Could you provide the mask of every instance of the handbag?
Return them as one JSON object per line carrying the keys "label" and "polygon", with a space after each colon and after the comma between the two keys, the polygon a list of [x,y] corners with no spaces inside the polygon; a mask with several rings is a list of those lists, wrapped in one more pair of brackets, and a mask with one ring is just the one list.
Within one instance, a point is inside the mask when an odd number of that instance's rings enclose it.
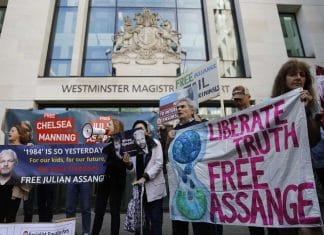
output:
{"label": "handbag", "polygon": [[140,186],[141,185],[133,185],[132,197],[128,204],[127,211],[124,224],[124,230],[130,232],[140,232],[142,233],[143,224],[144,220],[144,213],[143,209],[142,202],[144,191],[144,185]]}

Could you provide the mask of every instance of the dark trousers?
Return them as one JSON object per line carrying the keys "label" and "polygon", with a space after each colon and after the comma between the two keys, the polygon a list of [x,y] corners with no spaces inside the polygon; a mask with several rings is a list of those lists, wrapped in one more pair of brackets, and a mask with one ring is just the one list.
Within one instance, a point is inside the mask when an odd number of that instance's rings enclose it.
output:
{"label": "dark trousers", "polygon": [[111,230],[110,235],[118,235],[120,228],[120,210],[123,193],[125,187],[125,183],[118,183],[111,179],[105,179],[103,183],[98,184],[97,194],[96,198],[95,207],[95,214],[92,231],[91,235],[99,235],[102,225],[104,216],[106,211],[107,201],[109,196],[109,200],[111,219]]}
{"label": "dark trousers", "polygon": [[265,233],[265,229],[262,227],[258,227],[250,226],[248,227],[250,235],[264,235]]}
{"label": "dark trousers", "polygon": [[11,185],[1,185],[0,188],[0,223],[11,223],[16,221],[16,216],[20,203],[21,199],[11,199],[13,186]]}
{"label": "dark trousers", "polygon": [[12,195],[12,191],[13,185],[0,185],[0,223],[11,223],[16,221],[16,216],[20,203],[21,199],[11,199]]}
{"label": "dark trousers", "polygon": [[28,198],[28,199],[24,201],[23,205],[24,215],[24,222],[32,222],[33,216],[34,203],[35,193],[35,188],[33,187],[29,193]]}
{"label": "dark trousers", "polygon": [[56,189],[56,185],[54,184],[42,184],[37,186],[37,202],[38,206],[39,222],[52,222],[53,216],[54,201]]}
{"label": "dark trousers", "polygon": [[[254,227],[250,226],[248,227],[249,229],[250,235],[263,235],[267,233],[265,233],[266,229],[268,231],[267,235],[279,235],[279,231],[282,230],[284,233],[285,231],[285,229],[273,228],[256,227]],[[294,228],[293,230],[295,230]]]}
{"label": "dark trousers", "polygon": [[[192,222],[193,231],[194,235],[201,235],[212,234],[216,234],[216,232],[217,228],[215,224],[200,222]],[[188,227],[189,223],[187,222],[182,221],[172,220],[172,234],[175,235],[187,235],[189,234]]]}
{"label": "dark trousers", "polygon": [[[143,230],[143,234],[146,235],[162,235],[162,231],[163,213],[163,200],[162,198],[148,203],[145,195],[143,198],[143,207],[145,215],[145,221]],[[140,234],[140,231],[135,234]]]}

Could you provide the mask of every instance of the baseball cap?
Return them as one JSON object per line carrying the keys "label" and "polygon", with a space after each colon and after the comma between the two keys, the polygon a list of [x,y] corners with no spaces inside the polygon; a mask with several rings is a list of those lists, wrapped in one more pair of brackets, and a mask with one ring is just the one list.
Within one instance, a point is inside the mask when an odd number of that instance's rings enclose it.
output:
{"label": "baseball cap", "polygon": [[232,99],[238,98],[241,99],[245,97],[243,96],[250,96],[250,92],[249,91],[246,87],[240,85],[235,87],[234,86],[232,93]]}

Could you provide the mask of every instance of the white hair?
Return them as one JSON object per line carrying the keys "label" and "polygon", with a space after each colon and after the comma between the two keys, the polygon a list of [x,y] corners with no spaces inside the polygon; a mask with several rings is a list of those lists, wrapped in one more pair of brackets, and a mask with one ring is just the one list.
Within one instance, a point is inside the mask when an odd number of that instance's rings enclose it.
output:
{"label": "white hair", "polygon": [[6,155],[10,155],[13,159],[16,165],[18,162],[18,158],[16,152],[11,149],[4,149],[6,150],[2,150],[0,153],[0,158]]}

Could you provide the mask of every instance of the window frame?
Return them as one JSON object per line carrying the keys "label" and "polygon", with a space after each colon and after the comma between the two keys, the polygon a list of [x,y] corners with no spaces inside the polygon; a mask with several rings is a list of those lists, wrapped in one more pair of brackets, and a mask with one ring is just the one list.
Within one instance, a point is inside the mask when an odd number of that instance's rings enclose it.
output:
{"label": "window frame", "polygon": [[[287,57],[292,58],[306,58],[306,52],[304,46],[302,35],[301,35],[298,22],[297,17],[295,12],[283,12],[279,11],[278,13],[279,13],[280,26],[282,31],[282,34],[286,50],[287,56]],[[299,41],[302,54],[301,56],[297,55],[290,55],[289,56],[288,49],[285,38],[283,26],[281,22],[282,17],[286,17],[284,16],[291,16],[291,19],[293,19],[296,26],[296,36],[298,36]],[[285,28],[285,32],[287,32],[286,30]]]}
{"label": "window frame", "polygon": [[3,9],[4,14],[3,12],[3,19],[1,23],[0,21],[0,36],[2,31],[2,30],[5,19],[6,12],[7,8],[7,6],[0,6],[0,9]]}
{"label": "window frame", "polygon": [[[46,61],[45,65],[44,76],[54,78],[65,77],[69,77],[71,76],[72,56],[68,60],[67,58],[61,59],[53,59],[54,44],[54,40],[56,35],[56,31],[58,23],[58,17],[60,10],[60,8],[75,8],[77,9],[76,14],[78,14],[78,5],[73,5],[69,6],[65,5],[60,5],[61,1],[62,0],[56,0],[54,10],[52,23],[51,27],[51,31],[50,35],[49,42],[47,49]],[[65,61],[67,60],[71,61],[70,62],[70,73],[67,75],[59,75],[55,76],[50,74],[51,67],[52,61]],[[73,50],[74,46],[72,49],[72,53],[73,55]],[[74,39],[75,37],[75,32],[74,34]]]}
{"label": "window frame", "polygon": [[237,69],[237,70],[242,71],[238,74],[229,76],[227,76],[224,70],[224,75],[220,75],[220,78],[245,78],[247,77],[247,73],[246,60],[245,60],[242,42],[242,36],[240,30],[240,26],[238,20],[237,11],[236,7],[235,0],[228,0],[230,5],[230,9],[226,9],[214,8],[213,11],[213,18],[216,28],[216,15],[218,10],[226,10],[230,11],[233,23],[233,30],[235,35],[236,45],[238,55],[237,60],[224,60],[224,59],[220,57],[218,43],[217,44],[217,52],[219,60],[219,62],[223,63],[232,61],[232,63],[236,63]]}
{"label": "window frame", "polygon": [[[149,9],[153,11],[157,9],[166,10],[171,10],[175,12],[175,16],[176,24],[172,26],[174,30],[179,30],[179,10],[192,10],[199,9],[201,14],[202,26],[203,27],[202,32],[204,37],[203,42],[205,44],[204,51],[205,56],[205,60],[199,59],[189,59],[181,55],[180,73],[188,72],[188,70],[183,71],[182,65],[186,63],[188,65],[183,68],[189,68],[188,63],[192,62],[197,63],[201,62],[201,64],[209,60],[210,56],[209,54],[206,23],[204,8],[204,4],[201,0],[201,8],[197,8],[192,7],[188,8],[178,7],[178,1],[174,0],[175,2],[175,7],[173,8],[168,6],[166,7],[149,7]],[[82,69],[81,76],[84,77],[116,77],[112,67],[111,59],[111,55],[107,57],[109,70],[107,75],[85,75],[86,62],[91,60],[96,61],[96,59],[87,59],[86,57],[87,43],[89,31],[89,19],[91,7],[91,4],[89,4],[88,13],[87,25],[86,30],[86,37],[85,42],[83,48]],[[117,2],[116,7],[109,7],[111,8],[115,8],[115,20],[114,24],[115,30],[114,34],[118,32],[118,13],[120,9],[141,9],[144,7],[134,6],[135,7],[129,6],[119,6]],[[112,47],[111,50],[112,52]]]}

